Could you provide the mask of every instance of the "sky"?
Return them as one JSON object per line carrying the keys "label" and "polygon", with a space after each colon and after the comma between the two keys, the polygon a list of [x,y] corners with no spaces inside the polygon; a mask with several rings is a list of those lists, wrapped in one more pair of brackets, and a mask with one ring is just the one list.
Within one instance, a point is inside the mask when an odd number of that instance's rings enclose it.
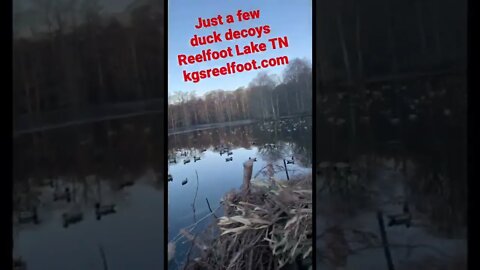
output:
{"label": "sky", "polygon": [[[307,59],[311,64],[312,54],[312,0],[299,0],[295,1],[289,0],[168,0],[168,87],[169,94],[179,91],[192,92],[201,95],[209,91],[221,89],[226,90],[233,90],[243,86],[248,86],[249,82],[256,76],[259,71],[251,71],[203,79],[196,83],[183,81],[183,70],[189,72],[202,70],[207,68],[220,67],[231,61],[242,63],[254,59],[258,62],[264,59],[286,55],[291,60],[295,58]],[[186,66],[178,66],[178,54],[198,54],[204,49],[220,50],[237,44],[242,47],[252,41],[256,43],[263,42],[267,43],[269,38],[288,36],[289,47],[275,50],[268,49],[267,51],[243,56],[236,56],[222,60],[209,61]],[[265,25],[270,25],[271,33],[260,38],[254,37],[243,38],[235,41],[225,41],[204,46],[192,47],[189,39],[196,34],[200,36],[211,34],[214,30],[223,34],[230,28],[236,30]],[[260,10],[260,18],[248,21],[237,22],[218,26],[204,29],[194,29],[199,17],[209,18],[221,15],[225,18],[227,14],[232,14],[236,18],[236,12],[240,9],[244,11]],[[281,74],[286,66],[280,66],[261,70],[270,74]]]}

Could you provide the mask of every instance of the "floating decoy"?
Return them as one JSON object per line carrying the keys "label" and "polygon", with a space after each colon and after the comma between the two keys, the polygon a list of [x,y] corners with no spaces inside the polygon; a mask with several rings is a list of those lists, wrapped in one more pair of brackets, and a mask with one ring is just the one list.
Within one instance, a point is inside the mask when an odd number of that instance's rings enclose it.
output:
{"label": "floating decoy", "polygon": [[176,164],[177,163],[176,158],[174,158],[170,160],[169,163],[171,164],[175,163]]}
{"label": "floating decoy", "polygon": [[87,139],[82,140],[80,143],[80,145],[86,145],[90,143],[91,141],[91,140],[87,138]]}
{"label": "floating decoy", "polygon": [[360,117],[361,122],[366,123],[370,121],[370,117],[366,116],[361,116],[363,117]]}
{"label": "floating decoy", "polygon": [[115,206],[114,204],[106,205],[100,205],[100,203],[96,203],[95,206],[95,212],[97,220],[100,220],[102,216],[108,215],[111,214],[116,213]]}
{"label": "floating decoy", "polygon": [[201,158],[199,157],[194,156],[194,162],[201,160]]}
{"label": "floating decoy", "polygon": [[229,151],[227,152],[227,156],[233,155],[233,152]]}
{"label": "floating decoy", "polygon": [[20,258],[17,258],[13,260],[13,270],[26,270],[27,268],[27,266],[25,262]]}
{"label": "floating decoy", "polygon": [[390,121],[392,125],[396,125],[400,123],[400,119],[398,118],[391,118]]}
{"label": "floating decoy", "polygon": [[35,224],[38,224],[39,222],[37,208],[35,207],[28,211],[23,211],[19,213],[18,218],[18,222],[22,224],[24,224],[32,222]]}
{"label": "floating decoy", "polygon": [[171,174],[168,174],[168,182],[172,182],[173,180],[173,178]]}
{"label": "floating decoy", "polygon": [[126,180],[122,182],[121,182],[118,187],[119,189],[123,189],[130,186],[133,186],[134,182],[133,180]]}
{"label": "floating decoy", "polygon": [[344,124],[346,121],[345,119],[341,118],[337,119],[337,120],[335,124],[339,126]]}
{"label": "floating decoy", "polygon": [[257,160],[257,158],[253,158],[249,157],[249,160],[253,160],[255,163]]}
{"label": "floating decoy", "polygon": [[183,185],[187,184],[188,180],[187,177],[186,179],[182,181],[182,185]]}
{"label": "floating decoy", "polygon": [[322,161],[324,162],[320,162],[320,164],[318,164],[318,168],[323,169],[329,168],[331,166],[330,162],[326,161]]}
{"label": "floating decoy", "polygon": [[335,171],[344,170],[348,169],[350,166],[348,163],[344,162],[337,162],[339,163],[335,163],[335,166],[334,164],[333,168]]}
{"label": "floating decoy", "polygon": [[388,216],[389,220],[388,226],[391,227],[391,226],[404,225],[408,228],[411,226],[411,222],[412,218],[411,214],[409,210],[409,207],[407,202],[405,202],[403,206],[403,214],[391,215]]}
{"label": "floating decoy", "polygon": [[226,162],[233,161],[233,157],[228,157],[230,158],[226,158]]}
{"label": "floating decoy", "polygon": [[73,224],[77,223],[83,220],[83,213],[79,211],[72,211],[74,212],[66,213],[62,214],[63,227],[66,228],[70,225]]}
{"label": "floating decoy", "polygon": [[55,191],[53,195],[53,199],[54,201],[65,200],[68,202],[72,201],[71,200],[71,196],[69,188],[65,188],[64,192],[56,191]]}
{"label": "floating decoy", "polygon": [[183,163],[185,164],[190,163],[190,159],[185,159]]}

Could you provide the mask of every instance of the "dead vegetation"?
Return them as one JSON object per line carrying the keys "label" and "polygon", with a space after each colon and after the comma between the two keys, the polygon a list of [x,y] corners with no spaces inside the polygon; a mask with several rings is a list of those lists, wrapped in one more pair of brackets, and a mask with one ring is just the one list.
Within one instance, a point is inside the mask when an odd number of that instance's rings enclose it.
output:
{"label": "dead vegetation", "polygon": [[[184,269],[300,269],[311,269],[312,253],[312,188],[311,175],[287,181],[279,181],[272,178],[268,181],[252,181],[248,192],[230,192],[223,198],[224,216],[217,219],[209,229],[211,233],[203,233],[193,236],[190,232],[183,230],[184,237],[193,241],[192,245],[196,250],[188,254],[189,259]],[[196,253],[196,258],[191,258],[192,253]],[[206,239],[209,234],[212,239]]]}

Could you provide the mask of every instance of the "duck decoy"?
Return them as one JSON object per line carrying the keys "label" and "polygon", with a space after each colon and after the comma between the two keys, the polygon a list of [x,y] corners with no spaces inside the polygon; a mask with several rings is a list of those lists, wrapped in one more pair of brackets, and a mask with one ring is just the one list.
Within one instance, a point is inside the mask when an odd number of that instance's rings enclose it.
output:
{"label": "duck decoy", "polygon": [[71,200],[71,195],[69,187],[65,188],[64,192],[56,191],[54,192],[53,197],[53,201],[67,200],[65,201],[70,202]]}
{"label": "duck decoy", "polygon": [[20,258],[15,258],[13,261],[13,270],[26,270],[27,268],[26,262],[24,261]]}
{"label": "duck decoy", "polygon": [[343,125],[346,121],[346,120],[342,118],[339,118],[337,119],[335,124],[338,126],[339,126]]}
{"label": "duck decoy", "polygon": [[188,183],[188,178],[186,178],[186,179],[182,181],[182,185],[184,185]]}
{"label": "duck decoy", "polygon": [[75,224],[83,220],[83,213],[79,211],[76,211],[68,213],[63,213],[62,215],[63,227],[66,228],[70,225],[73,224]]}
{"label": "duck decoy", "polygon": [[408,204],[406,201],[403,206],[403,213],[394,215],[390,215],[388,216],[389,220],[388,226],[391,227],[391,226],[404,225],[408,228],[411,226],[412,215],[411,215]]}
{"label": "duck decoy", "polygon": [[334,164],[334,170],[338,171],[339,170],[344,170],[350,167],[350,165],[346,162],[338,162]]}
{"label": "duck decoy", "polygon": [[233,152],[229,151],[227,152],[227,156],[233,155]]}
{"label": "duck decoy", "polygon": [[172,164],[176,164],[177,163],[176,158],[174,158],[170,160],[169,163]]}
{"label": "duck decoy", "polygon": [[249,157],[249,160],[253,160],[255,163],[257,160],[257,158],[253,158]]}
{"label": "duck decoy", "polygon": [[118,187],[119,189],[123,189],[127,187],[133,186],[134,185],[134,181],[132,180],[128,180],[121,182]]}
{"label": "duck decoy", "polygon": [[18,217],[18,221],[20,224],[24,224],[32,222],[35,224],[39,224],[38,214],[36,206],[35,208],[34,206],[31,210],[27,211],[23,211],[19,213]]}
{"label": "duck decoy", "polygon": [[286,164],[294,164],[294,156],[292,156],[290,160],[285,159]]}
{"label": "duck decoy", "polygon": [[233,157],[228,157],[230,158],[226,158],[226,162],[233,161]]}
{"label": "duck decoy", "polygon": [[183,163],[185,164],[190,163],[190,159],[185,159]]}
{"label": "duck decoy", "polygon": [[201,160],[201,158],[199,157],[194,156],[194,162]]}
{"label": "duck decoy", "polygon": [[396,125],[400,123],[400,119],[398,118],[390,118],[390,122],[392,125]]}
{"label": "duck decoy", "polygon": [[168,174],[168,182],[172,182],[173,180],[173,178],[171,174]]}
{"label": "duck decoy", "polygon": [[100,220],[102,216],[108,215],[111,214],[116,213],[115,206],[114,204],[106,205],[100,205],[100,203],[96,203],[95,206],[95,212],[97,220]]}

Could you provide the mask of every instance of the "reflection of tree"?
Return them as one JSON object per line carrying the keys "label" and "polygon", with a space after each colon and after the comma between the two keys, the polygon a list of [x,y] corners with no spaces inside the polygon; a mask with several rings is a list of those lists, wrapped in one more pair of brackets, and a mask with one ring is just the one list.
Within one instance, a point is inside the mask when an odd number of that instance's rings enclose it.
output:
{"label": "reflection of tree", "polygon": [[447,163],[448,157],[443,154],[440,154],[426,158],[416,158],[416,173],[415,178],[408,182],[409,188],[411,191],[413,199],[418,210],[426,215],[433,226],[438,232],[452,236],[454,232],[466,225],[466,219],[467,215],[466,210],[466,184],[465,179],[460,178],[458,172],[460,168],[456,168],[455,162]]}
{"label": "reflection of tree", "polygon": [[[311,133],[311,124],[309,118],[304,119],[294,118],[275,122],[261,122],[257,124],[248,125],[233,127],[228,127],[199,131],[195,131],[187,134],[173,135],[169,137],[169,148],[168,152],[170,157],[180,157],[180,153],[187,151],[191,157],[195,152],[198,156],[203,149],[212,149],[219,152],[222,149],[214,149],[221,145],[236,148],[242,148],[249,149],[253,147],[258,147],[260,155],[265,159],[273,162],[285,158],[289,159],[293,155],[301,159],[303,164],[307,165],[311,165],[312,153],[311,146],[312,142]],[[268,145],[275,144],[275,147]],[[294,127],[297,130],[293,131]]]}
{"label": "reflection of tree", "polygon": [[56,179],[60,177],[66,177],[75,181],[78,185],[86,185],[86,176],[95,175],[102,179],[109,179],[113,186],[124,180],[125,175],[129,175],[133,178],[151,167],[158,169],[164,166],[163,141],[157,139],[163,136],[161,129],[156,128],[158,119],[146,117],[141,119],[115,121],[86,125],[81,128],[70,128],[55,130],[47,133],[41,138],[47,146],[42,156],[42,166],[35,166],[36,162],[30,152],[33,143],[29,139],[28,135],[19,137],[15,142],[16,148],[14,159],[14,186],[29,186],[27,179],[31,178],[35,185],[45,184],[45,179]]}

